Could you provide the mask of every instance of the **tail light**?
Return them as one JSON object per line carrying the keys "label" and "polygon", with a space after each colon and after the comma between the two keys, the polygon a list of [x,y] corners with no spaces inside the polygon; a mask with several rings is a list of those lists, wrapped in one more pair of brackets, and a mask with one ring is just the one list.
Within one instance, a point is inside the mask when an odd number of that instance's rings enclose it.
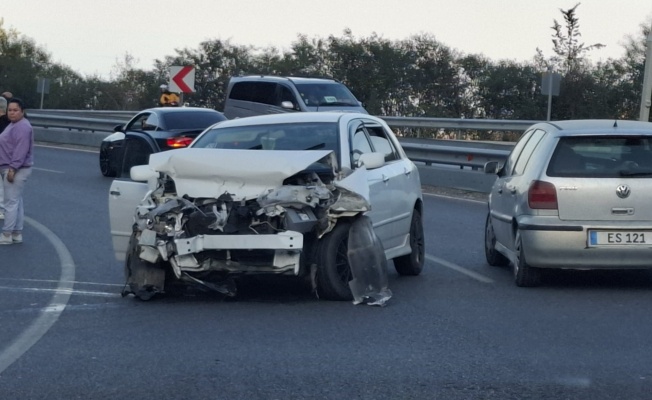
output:
{"label": "tail light", "polygon": [[187,147],[192,142],[194,138],[190,137],[171,137],[173,138],[168,138],[166,142],[167,146],[171,148],[180,148]]}
{"label": "tail light", "polygon": [[552,183],[548,182],[535,180],[531,184],[528,191],[528,204],[531,209],[558,209],[558,205],[556,189]]}

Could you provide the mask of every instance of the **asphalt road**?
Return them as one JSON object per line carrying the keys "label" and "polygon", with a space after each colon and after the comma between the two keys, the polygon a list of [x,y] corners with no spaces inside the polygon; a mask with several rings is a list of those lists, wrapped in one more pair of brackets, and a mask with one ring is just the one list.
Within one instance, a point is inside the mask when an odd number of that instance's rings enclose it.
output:
{"label": "asphalt road", "polygon": [[566,271],[547,274],[542,288],[516,288],[507,269],[486,266],[483,251],[483,229],[487,206],[482,195],[429,188],[424,198],[428,262],[420,277],[400,277],[390,268],[389,284],[394,296],[384,308],[317,300],[304,285],[289,279],[253,279],[243,283],[237,299],[227,301],[217,296],[201,294],[143,302],[119,295],[123,282],[122,266],[113,259],[107,213],[109,180],[99,173],[96,152],[42,147],[36,148],[36,168],[26,186],[25,205],[28,220],[22,245],[0,246],[0,399],[551,399],[648,399],[652,397],[652,323],[648,309],[652,304],[652,274],[647,271],[594,272]]}

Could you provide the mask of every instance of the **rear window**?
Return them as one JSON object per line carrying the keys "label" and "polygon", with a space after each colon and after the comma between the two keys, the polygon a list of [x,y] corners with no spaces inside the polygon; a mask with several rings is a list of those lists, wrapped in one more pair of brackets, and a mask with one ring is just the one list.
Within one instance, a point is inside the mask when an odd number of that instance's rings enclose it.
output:
{"label": "rear window", "polygon": [[560,138],[555,150],[552,155],[547,170],[547,175],[553,177],[590,177],[603,178],[626,177],[652,177],[652,137],[646,136],[581,136]]}
{"label": "rear window", "polygon": [[164,119],[166,129],[171,130],[183,129],[184,130],[202,130],[215,123],[227,119],[218,113],[209,111],[205,112],[197,111],[199,112],[172,112],[163,114],[163,121]]}

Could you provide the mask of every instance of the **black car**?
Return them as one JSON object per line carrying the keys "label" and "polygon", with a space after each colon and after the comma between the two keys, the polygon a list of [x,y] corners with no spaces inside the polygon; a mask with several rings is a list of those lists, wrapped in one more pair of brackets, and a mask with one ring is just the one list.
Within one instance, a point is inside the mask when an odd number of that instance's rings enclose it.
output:
{"label": "black car", "polygon": [[129,168],[134,165],[147,164],[149,154],[171,149],[187,147],[198,134],[208,127],[218,122],[226,120],[222,113],[211,109],[190,107],[162,107],[147,109],[140,112],[124,125],[115,126],[115,132],[103,140],[100,147],[99,160],[100,170],[104,176],[115,177],[128,172]]}

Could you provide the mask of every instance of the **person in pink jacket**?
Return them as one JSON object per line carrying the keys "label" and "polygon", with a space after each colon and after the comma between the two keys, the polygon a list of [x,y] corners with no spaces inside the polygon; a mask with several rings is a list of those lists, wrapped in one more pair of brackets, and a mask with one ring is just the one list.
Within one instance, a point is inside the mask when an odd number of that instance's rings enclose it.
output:
{"label": "person in pink jacket", "polygon": [[32,172],[33,160],[33,130],[29,121],[25,117],[24,104],[20,99],[12,98],[8,100],[7,113],[10,123],[0,135],[0,173],[4,190],[4,202],[5,214],[4,223],[0,237],[0,245],[22,243],[22,233],[24,222],[24,213],[22,196],[25,183]]}

